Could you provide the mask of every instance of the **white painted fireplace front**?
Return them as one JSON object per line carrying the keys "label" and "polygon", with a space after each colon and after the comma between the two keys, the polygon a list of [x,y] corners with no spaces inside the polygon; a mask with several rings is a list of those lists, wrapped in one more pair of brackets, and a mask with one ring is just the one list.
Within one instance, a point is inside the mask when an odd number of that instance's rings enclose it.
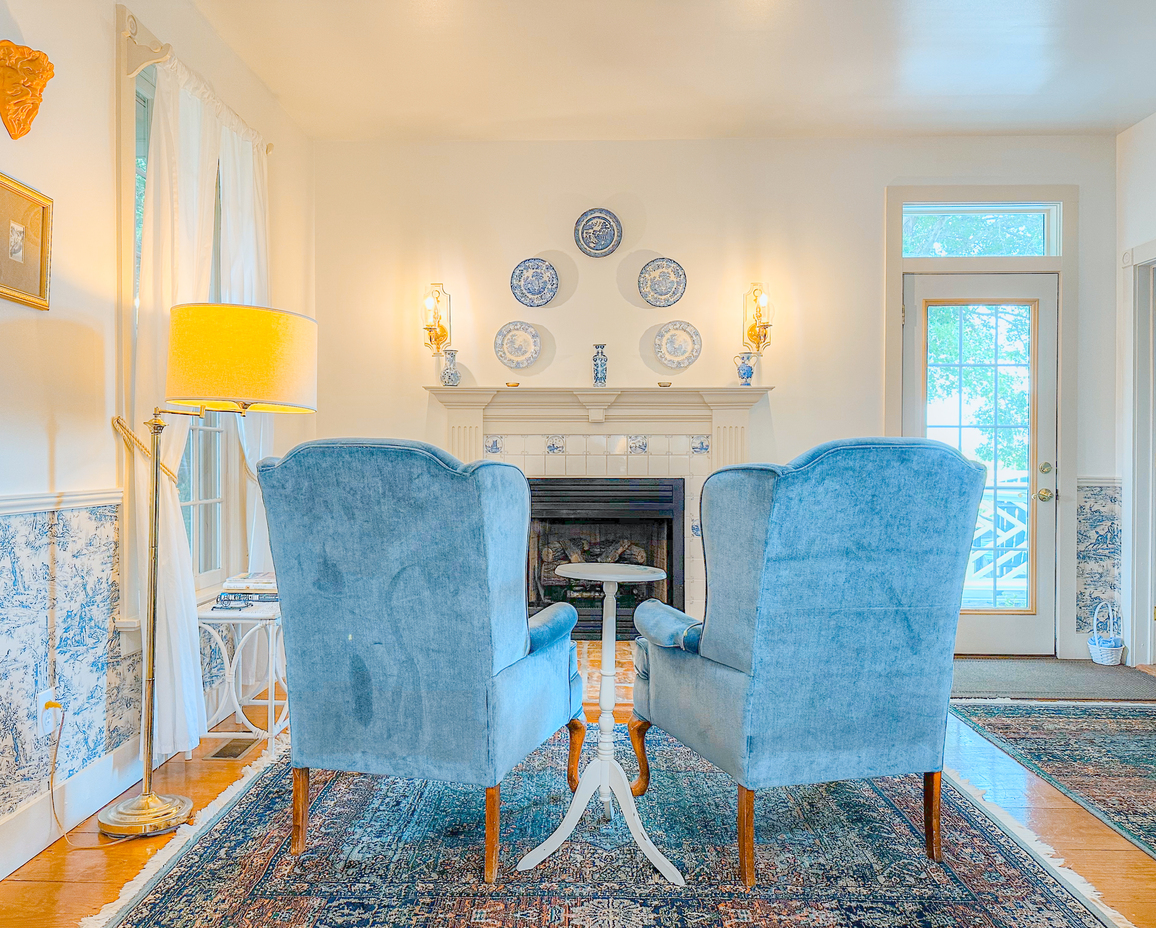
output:
{"label": "white painted fireplace front", "polygon": [[706,591],[698,502],[705,479],[716,468],[749,461],[750,409],[770,392],[771,387],[584,389],[525,387],[425,387],[447,409],[447,424],[442,446],[461,461],[500,460],[517,465],[530,477],[574,476],[621,477],[642,476],[683,477],[685,482],[686,612],[692,616],[703,617]]}

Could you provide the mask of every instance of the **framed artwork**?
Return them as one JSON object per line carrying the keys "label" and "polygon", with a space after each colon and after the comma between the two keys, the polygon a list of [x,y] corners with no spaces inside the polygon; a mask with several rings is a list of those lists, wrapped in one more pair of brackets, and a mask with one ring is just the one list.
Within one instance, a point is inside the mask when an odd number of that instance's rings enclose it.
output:
{"label": "framed artwork", "polygon": [[0,173],[0,298],[22,303],[43,310],[49,310],[50,250],[52,211],[52,200],[32,189]]}

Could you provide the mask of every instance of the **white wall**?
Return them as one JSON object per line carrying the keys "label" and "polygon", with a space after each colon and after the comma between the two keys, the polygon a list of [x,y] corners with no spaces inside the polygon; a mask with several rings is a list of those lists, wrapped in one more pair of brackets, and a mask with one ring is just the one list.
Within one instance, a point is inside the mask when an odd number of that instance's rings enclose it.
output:
{"label": "white wall", "polygon": [[[114,0],[0,0],[0,35],[46,52],[56,68],[31,133],[16,141],[0,130],[0,170],[54,199],[50,311],[43,312],[0,299],[0,496],[116,487],[116,441],[110,425],[115,397],[116,293],[114,71]],[[128,5],[148,29],[173,45],[175,54],[210,81],[226,102],[276,146],[269,163],[273,302],[288,309],[312,314],[312,143],[287,117],[275,99],[186,0],[142,0]]]}
{"label": "white wall", "polygon": [[[650,142],[388,143],[317,142],[317,306],[320,329],[319,435],[388,435],[441,441],[442,412],[421,387],[435,382],[437,366],[422,343],[417,307],[430,281],[444,281],[453,298],[453,335],[465,384],[587,385],[593,342],[607,342],[611,385],[716,385],[737,383],[732,357],[739,348],[741,295],[753,280],[764,281],[777,308],[772,343],[756,374],[757,382],[775,385],[768,407],[756,409],[754,454],[781,462],[826,439],[882,432],[884,188],[895,184],[1078,184],[1080,188],[1080,323],[1079,474],[1114,474],[1113,399],[1115,164],[1112,137],[956,138]],[[636,277],[642,262],[658,254],[678,259],[689,275],[686,296],[669,310],[649,307],[637,296]],[[656,363],[649,345],[659,322],[687,319],[703,333],[704,355],[686,372],[674,373]],[[561,292],[547,308],[529,309],[515,301],[507,285],[514,264],[532,254],[548,257],[561,275]],[[607,205],[623,220],[624,241],[616,253],[600,260],[582,256],[573,243],[573,223],[583,209]],[[527,371],[510,372],[495,359],[491,342],[499,326],[515,318],[532,322],[543,335],[542,359]]]}
{"label": "white wall", "polygon": [[1117,251],[1121,254],[1126,250],[1156,239],[1156,113],[1119,134],[1116,140],[1117,188]]}

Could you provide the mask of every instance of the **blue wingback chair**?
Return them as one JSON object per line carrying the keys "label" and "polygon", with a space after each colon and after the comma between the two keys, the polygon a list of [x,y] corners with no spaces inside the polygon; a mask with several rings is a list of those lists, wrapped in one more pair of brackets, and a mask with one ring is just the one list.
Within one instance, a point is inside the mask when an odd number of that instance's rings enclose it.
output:
{"label": "blue wingback chair", "polygon": [[570,728],[570,784],[575,788],[578,754],[586,728],[581,720],[582,686],[570,633],[578,616],[570,604],[556,604],[528,619],[526,585],[530,493],[523,473],[514,466],[488,462],[466,465],[436,447],[412,441],[349,439],[308,442],[257,465],[280,595],[287,669],[294,793],[293,854],[304,851],[308,808],[308,770],[316,768],[458,782],[486,787],[485,880],[492,883],[497,869],[500,779],[562,726]]}
{"label": "blue wingback chair", "polygon": [[738,783],[739,874],[748,887],[754,884],[753,789],[923,772],[927,855],[939,861],[939,793],[957,621],[985,471],[942,443],[919,439],[865,438],[822,444],[784,466],[757,464],[726,467],[707,478],[700,501],[708,589],[705,622],[652,599],[636,609],[634,716],[628,726],[641,769],[633,793],[645,793],[649,776],[644,737],[653,723],[732,776]]}

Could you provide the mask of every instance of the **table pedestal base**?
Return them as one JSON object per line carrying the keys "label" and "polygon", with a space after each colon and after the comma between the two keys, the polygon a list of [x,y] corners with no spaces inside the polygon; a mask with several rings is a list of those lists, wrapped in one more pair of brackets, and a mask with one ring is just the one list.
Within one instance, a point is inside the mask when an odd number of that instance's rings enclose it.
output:
{"label": "table pedestal base", "polygon": [[[660,569],[582,563],[557,567],[558,575],[603,581],[604,593],[602,639],[599,732],[597,756],[586,768],[564,819],[547,840],[524,856],[517,865],[519,872],[531,869],[560,847],[573,831],[596,790],[603,805],[602,816],[609,821],[613,814],[613,799],[617,798],[632,836],[647,857],[666,878],[677,885],[686,885],[679,872],[651,841],[640,820],[625,772],[614,757],[615,740],[613,712],[616,691],[615,656],[616,596],[619,582],[606,576],[606,572],[636,571],[647,572],[648,579],[666,576]],[[577,571],[585,571],[589,575],[582,577]],[[628,578],[624,582],[639,582]]]}
{"label": "table pedestal base", "polygon": [[[618,801],[633,839],[663,876],[677,885],[685,885],[685,880],[677,869],[655,846],[644,829],[624,770],[615,759],[607,761],[596,760],[587,766],[580,779],[579,784],[566,815],[560,825],[544,842],[524,856],[517,865],[519,872],[532,869],[560,847],[573,832],[591,799],[602,784],[602,771],[607,770],[609,790]],[[609,808],[611,800],[605,800]]]}

